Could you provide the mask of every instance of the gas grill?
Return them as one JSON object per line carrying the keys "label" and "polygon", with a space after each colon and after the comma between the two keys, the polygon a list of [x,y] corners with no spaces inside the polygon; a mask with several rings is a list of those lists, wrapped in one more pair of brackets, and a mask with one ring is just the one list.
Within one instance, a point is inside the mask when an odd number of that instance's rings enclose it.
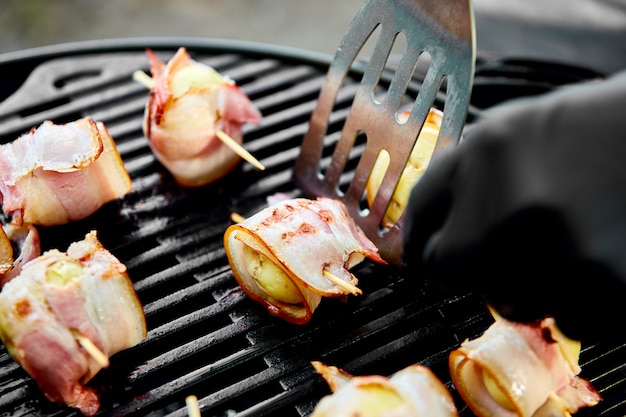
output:
{"label": "gas grill", "polygon": [[[394,267],[363,263],[355,269],[363,295],[342,300],[324,299],[309,323],[298,327],[273,317],[241,291],[232,275],[221,240],[233,212],[248,216],[267,206],[267,197],[277,193],[301,196],[291,179],[294,164],[331,57],[298,50],[246,42],[181,38],[140,38],[83,42],[33,49],[1,56],[0,142],[10,141],[47,119],[60,124],[88,116],[105,123],[114,139],[134,184],[132,193],[108,204],[88,219],[62,226],[40,228],[43,249],[62,249],[95,229],[102,243],[126,265],[145,310],[149,335],[141,344],[112,356],[110,365],[88,383],[102,394],[100,416],[186,416],[185,396],[197,395],[203,416],[225,417],[264,416],[299,417],[309,415],[320,398],[330,392],[326,384],[309,363],[316,359],[355,374],[390,374],[415,362],[429,366],[451,390],[462,416],[473,416],[452,387],[446,364],[449,352],[467,338],[476,338],[493,322],[480,296],[472,293],[451,297],[417,277],[407,277]],[[144,48],[150,48],[167,61],[179,46],[186,46],[193,58],[233,78],[265,116],[260,126],[245,126],[245,147],[267,167],[264,172],[244,163],[219,182],[195,189],[181,189],[153,155],[142,132],[142,118],[149,91],[131,78],[135,70],[149,71]],[[581,68],[539,61],[479,57],[467,123],[469,127],[485,109],[510,98],[541,93],[574,82],[603,77],[599,73]],[[580,361],[583,377],[590,380],[605,398],[598,406],[580,411],[577,416],[626,416],[626,345],[583,345]],[[1,346],[0,351],[0,416],[80,416],[80,412],[46,400],[32,380]],[[336,135],[356,88],[360,73],[357,66],[341,89],[328,136]],[[409,94],[420,88],[417,81]]]}

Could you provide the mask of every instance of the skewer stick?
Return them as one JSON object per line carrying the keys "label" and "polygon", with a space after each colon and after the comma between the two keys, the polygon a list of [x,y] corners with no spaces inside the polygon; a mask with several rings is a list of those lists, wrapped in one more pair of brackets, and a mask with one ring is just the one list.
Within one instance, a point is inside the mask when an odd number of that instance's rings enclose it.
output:
{"label": "skewer stick", "polygon": [[76,333],[74,335],[77,341],[87,352],[100,365],[104,368],[109,367],[109,360],[107,356],[88,338],[80,334]]}
{"label": "skewer stick", "polygon": [[[219,130],[216,133],[217,138],[221,140],[224,144],[242,158],[260,170],[265,170],[265,168],[259,161],[237,142],[223,131]],[[152,89],[154,85],[154,81],[152,77],[140,70],[133,72],[133,79],[143,85],[148,89]]]}
{"label": "skewer stick", "polygon": [[350,292],[350,293],[354,295],[359,295],[363,292],[357,287],[345,281],[336,275],[327,270],[322,270],[325,277],[335,284]]}
{"label": "skewer stick", "polygon": [[154,85],[154,81],[153,78],[144,72],[140,70],[138,70],[132,73],[133,80],[137,81],[148,89],[152,89]]}
{"label": "skewer stick", "polygon": [[193,395],[190,395],[186,397],[185,401],[187,406],[188,412],[189,417],[201,417],[200,409],[199,409],[197,397]]}
{"label": "skewer stick", "polygon": [[487,304],[487,308],[492,317],[496,321],[501,319],[503,317],[489,304]]}
{"label": "skewer stick", "polygon": [[232,139],[231,137],[221,130],[216,130],[216,136],[227,146],[245,160],[260,170],[265,170],[265,167],[253,156],[244,148],[237,142]]}
{"label": "skewer stick", "polygon": [[232,222],[236,223],[240,223],[246,219],[240,214],[235,212],[233,212],[230,217]]}

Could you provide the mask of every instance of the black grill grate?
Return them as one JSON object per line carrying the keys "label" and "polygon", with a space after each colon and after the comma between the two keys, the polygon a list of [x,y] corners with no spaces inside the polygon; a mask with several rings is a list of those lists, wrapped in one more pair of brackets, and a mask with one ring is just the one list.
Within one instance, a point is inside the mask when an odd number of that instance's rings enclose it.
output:
{"label": "black grill grate", "polygon": [[[187,416],[184,400],[189,393],[198,396],[204,416],[307,416],[329,387],[314,372],[308,361],[320,360],[356,374],[375,373],[390,374],[416,361],[430,366],[448,386],[447,353],[464,339],[478,336],[492,323],[479,297],[472,294],[448,299],[422,281],[405,279],[394,268],[365,264],[357,269],[364,295],[346,301],[324,300],[310,323],[297,327],[273,318],[244,295],[232,277],[221,241],[232,211],[247,216],[266,206],[266,197],[277,192],[299,195],[291,180],[291,170],[326,73],[327,58],[291,50],[275,50],[265,45],[185,40],[140,40],[74,44],[33,51],[0,60],[5,84],[24,85],[0,105],[0,140],[7,142],[47,119],[60,123],[88,115],[105,122],[116,142],[133,181],[133,192],[82,221],[63,226],[41,229],[43,247],[65,249],[71,241],[82,238],[87,231],[96,229],[103,244],[126,264],[145,308],[149,329],[146,341],[113,357],[109,368],[100,372],[90,384],[102,390],[101,416]],[[264,114],[263,126],[246,128],[246,147],[267,166],[263,173],[245,163],[220,182],[199,189],[181,190],[153,156],[140,128],[148,92],[130,78],[133,71],[148,68],[144,48],[150,46],[167,60],[181,44],[187,46],[193,57],[234,78]],[[558,67],[564,76],[537,80],[537,74],[550,66],[524,63],[525,71],[511,71],[519,62],[494,61],[479,64],[470,119],[485,108],[512,95],[530,94],[595,74]],[[581,355],[582,375],[592,381],[606,399],[599,405],[577,415],[623,416],[626,412],[626,346],[598,346],[586,346]],[[0,413],[7,416],[79,416],[76,411],[46,401],[30,379],[1,346],[0,351]],[[355,88],[349,83],[342,90],[333,118],[341,122]],[[520,93],[520,79],[527,79],[533,86]],[[462,416],[472,415],[455,396]]]}

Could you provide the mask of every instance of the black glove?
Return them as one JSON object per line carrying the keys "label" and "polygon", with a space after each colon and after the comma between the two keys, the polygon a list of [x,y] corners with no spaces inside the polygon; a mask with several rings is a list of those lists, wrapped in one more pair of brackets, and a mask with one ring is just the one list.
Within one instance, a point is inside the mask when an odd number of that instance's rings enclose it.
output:
{"label": "black glove", "polygon": [[[626,72],[604,80],[566,87],[542,96],[514,100],[489,110],[457,146],[433,160],[425,174],[412,191],[404,228],[404,265],[412,275],[432,280],[451,290],[478,291],[504,318],[527,322],[552,314],[563,332],[575,339],[626,336],[623,324],[626,320]],[[613,334],[607,334],[606,329],[613,322]]]}

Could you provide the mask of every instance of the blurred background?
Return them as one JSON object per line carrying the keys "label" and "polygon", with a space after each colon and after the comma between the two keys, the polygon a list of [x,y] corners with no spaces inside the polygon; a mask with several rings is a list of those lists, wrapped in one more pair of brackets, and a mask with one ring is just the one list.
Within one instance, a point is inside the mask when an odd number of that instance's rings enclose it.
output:
{"label": "blurred background", "polygon": [[[153,36],[173,36],[225,38],[276,44],[333,54],[340,39],[363,0],[177,0],[0,0],[0,54],[53,44],[96,39]],[[477,45],[479,53],[543,59],[574,64],[604,72],[612,72],[626,67],[626,0],[474,0],[477,29]],[[438,0],[444,8],[446,0]]]}

